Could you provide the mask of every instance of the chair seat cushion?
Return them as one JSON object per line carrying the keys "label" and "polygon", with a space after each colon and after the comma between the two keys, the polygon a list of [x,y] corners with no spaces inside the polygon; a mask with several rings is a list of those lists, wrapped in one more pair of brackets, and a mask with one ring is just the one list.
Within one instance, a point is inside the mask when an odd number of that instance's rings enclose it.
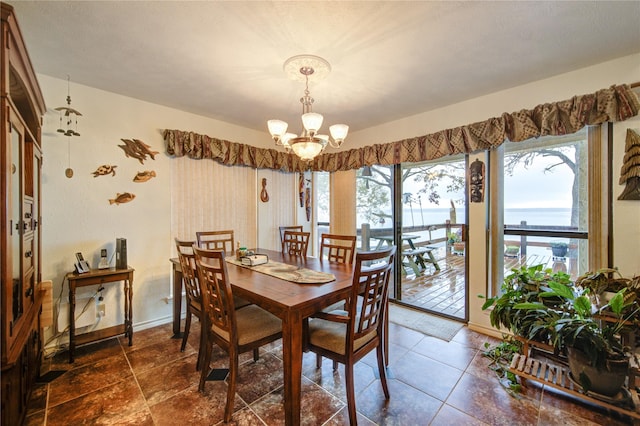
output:
{"label": "chair seat cushion", "polygon": [[[282,323],[279,318],[261,308],[256,305],[251,304],[236,310],[236,316],[238,336],[238,344],[243,345],[263,338],[278,333],[282,331]],[[214,332],[227,341],[229,340],[229,334],[214,325],[212,328]]]}
{"label": "chair seat cushion", "polygon": [[240,297],[234,295],[233,297],[234,301],[234,307],[237,309],[244,307],[251,304],[252,303]]}
{"label": "chair seat cushion", "polygon": [[[308,326],[309,338],[309,342],[313,345],[345,356],[346,351],[345,346],[346,342],[347,324],[316,318],[312,318],[309,322]],[[366,335],[354,341],[354,352],[376,337],[377,333],[375,329]],[[336,310],[330,314],[339,315],[346,315],[346,311]]]}

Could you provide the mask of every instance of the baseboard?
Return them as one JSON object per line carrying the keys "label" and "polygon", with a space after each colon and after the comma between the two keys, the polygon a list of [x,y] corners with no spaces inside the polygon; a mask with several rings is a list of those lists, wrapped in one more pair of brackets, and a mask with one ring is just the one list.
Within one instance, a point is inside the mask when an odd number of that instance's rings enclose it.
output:
{"label": "baseboard", "polygon": [[469,322],[467,326],[470,330],[486,335],[500,339],[502,339],[505,333],[495,329],[481,325]]}

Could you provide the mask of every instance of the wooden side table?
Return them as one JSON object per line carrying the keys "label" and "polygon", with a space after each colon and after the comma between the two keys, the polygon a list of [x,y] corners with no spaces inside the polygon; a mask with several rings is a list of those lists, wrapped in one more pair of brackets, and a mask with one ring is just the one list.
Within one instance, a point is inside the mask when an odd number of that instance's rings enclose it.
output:
{"label": "wooden side table", "polygon": [[[76,345],[80,345],[115,336],[122,334],[129,338],[129,346],[132,346],[132,337],[133,333],[132,320],[133,268],[130,267],[126,269],[93,269],[86,273],[80,274],[74,272],[68,273],[65,277],[69,284],[69,363],[74,363],[74,353]],[[124,286],[124,324],[113,326],[83,334],[76,338],[75,333],[75,296],[77,287],[96,285],[119,282],[123,280]]]}

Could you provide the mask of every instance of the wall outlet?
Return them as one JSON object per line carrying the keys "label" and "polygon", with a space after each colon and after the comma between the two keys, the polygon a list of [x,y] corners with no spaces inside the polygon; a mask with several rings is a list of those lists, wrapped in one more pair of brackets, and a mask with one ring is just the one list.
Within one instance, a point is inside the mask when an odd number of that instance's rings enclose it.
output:
{"label": "wall outlet", "polygon": [[106,304],[102,303],[98,305],[97,312],[97,317],[104,317],[105,315],[105,305]]}

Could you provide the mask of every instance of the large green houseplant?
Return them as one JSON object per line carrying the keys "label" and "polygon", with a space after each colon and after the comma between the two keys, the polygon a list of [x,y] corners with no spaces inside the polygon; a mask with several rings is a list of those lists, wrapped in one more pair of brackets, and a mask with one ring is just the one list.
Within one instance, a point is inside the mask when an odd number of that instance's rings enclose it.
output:
{"label": "large green houseplant", "polygon": [[541,319],[537,325],[529,330],[528,338],[534,338],[542,332],[538,329],[544,329],[555,349],[567,355],[572,379],[580,384],[584,391],[592,391],[597,394],[612,397],[618,394],[624,384],[629,369],[629,351],[634,348],[624,348],[622,336],[625,331],[636,332],[640,311],[635,293],[626,288],[622,288],[605,304],[599,307],[592,304],[591,290],[587,287],[566,285],[561,283],[550,283],[548,291],[539,295],[543,299],[549,297],[558,302],[554,306],[538,301],[518,303],[513,307]]}
{"label": "large green houseplant", "polygon": [[[503,282],[501,295],[486,300],[483,309],[491,309],[490,316],[491,324],[498,329],[505,328],[516,336],[553,346],[556,353],[567,357],[573,379],[581,385],[584,390],[610,396],[618,393],[626,377],[628,369],[628,359],[620,334],[627,329],[636,331],[640,314],[634,284],[638,283],[638,277],[625,281],[628,285],[620,288],[606,304],[591,304],[595,292],[588,277],[602,279],[602,275],[611,280],[615,279],[603,270],[601,274],[586,274],[574,284],[565,272],[553,273],[538,265],[514,270]],[[594,376],[600,373],[616,376],[612,382],[603,385],[602,379]],[[613,288],[600,282],[599,287]],[[618,276],[616,285],[621,284]]]}
{"label": "large green houseplant", "polygon": [[543,268],[543,264],[528,267],[524,266],[511,270],[511,274],[505,277],[501,287],[500,295],[487,299],[481,309],[486,310],[490,309],[490,317],[491,325],[498,329],[506,329],[512,334],[517,336],[526,337],[539,342],[550,343],[550,334],[544,326],[550,319],[544,317],[554,315],[554,311],[544,311],[532,312],[516,307],[523,303],[538,303],[553,306],[561,302],[560,297],[550,297],[551,286],[556,284],[571,285],[570,276],[563,272],[552,272]]}

